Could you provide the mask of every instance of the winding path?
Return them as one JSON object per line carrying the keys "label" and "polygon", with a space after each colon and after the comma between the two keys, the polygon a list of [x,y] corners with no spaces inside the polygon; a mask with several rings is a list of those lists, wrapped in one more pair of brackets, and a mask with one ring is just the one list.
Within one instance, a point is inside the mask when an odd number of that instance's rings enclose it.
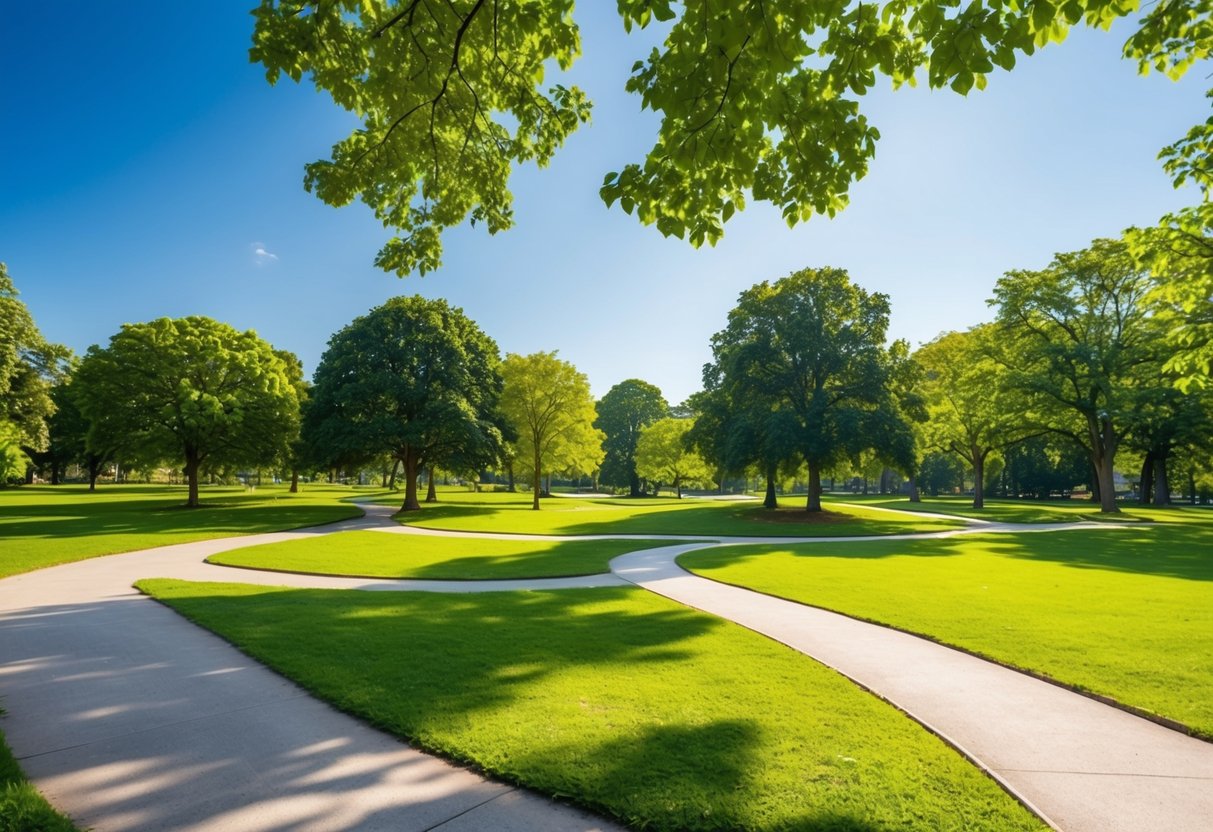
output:
{"label": "winding path", "polygon": [[[227,550],[348,530],[474,538],[568,539],[549,536],[434,531],[397,525],[390,507],[365,505],[367,516],[317,528],[180,544],[53,567],[0,580],[0,686],[9,715],[2,726],[26,773],[57,806],[98,830],[330,830],[616,830],[606,821],[479,776],[418,752],[322,704],[213,636],[130,588],[135,579],[157,577],[315,588],[454,592],[608,586],[630,583],[761,632],[834,668],[892,703],[958,748],[1058,829],[1074,832],[1209,831],[1213,821],[1213,746],[1045,682],[914,636],[691,575],[674,563],[683,552],[724,543],[772,543],[771,537],[667,536],[680,543],[614,558],[609,574],[572,578],[484,581],[429,581],[338,578],[230,568],[203,563],[205,557]],[[882,540],[1080,528],[1084,524],[991,524],[978,521],[951,532],[883,536]],[[839,542],[872,538],[778,538],[776,542]],[[593,537],[655,540],[662,535],[605,535]]]}

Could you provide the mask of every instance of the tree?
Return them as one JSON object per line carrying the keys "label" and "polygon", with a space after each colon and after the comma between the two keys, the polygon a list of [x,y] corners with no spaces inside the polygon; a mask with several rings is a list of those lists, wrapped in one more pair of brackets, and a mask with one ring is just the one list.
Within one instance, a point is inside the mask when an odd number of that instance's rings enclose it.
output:
{"label": "tree", "polygon": [[22,448],[22,433],[18,427],[9,421],[0,419],[0,486],[7,484],[10,480],[19,478],[30,464],[30,460]]}
{"label": "tree", "polygon": [[723,385],[736,392],[734,402],[752,397],[790,415],[794,445],[808,466],[809,484],[806,511],[820,511],[821,471],[884,442],[895,405],[890,387],[890,357],[884,346],[889,310],[887,296],[869,293],[852,284],[843,269],[804,269],[774,283],[764,282],[742,292],[725,329],[713,336],[712,350],[724,372]]}
{"label": "tree", "polygon": [[505,382],[501,403],[502,409],[517,435],[518,458],[530,462],[532,477],[532,509],[539,510],[542,476],[544,471],[564,470],[572,465],[583,467],[592,459],[595,468],[602,459],[603,432],[593,426],[596,414],[587,377],[570,364],[557,358],[555,352],[526,355],[508,354],[501,369]]}
{"label": "tree", "polygon": [[[1136,0],[959,4],[950,0],[818,3],[789,0],[679,4],[666,0],[619,0],[618,9],[626,30],[660,20],[669,28],[662,45],[634,65],[626,87],[661,118],[658,135],[644,159],[606,175],[600,196],[666,235],[714,244],[747,197],[777,205],[789,225],[846,207],[851,183],[865,175],[880,133],[861,114],[858,100],[884,76],[896,87],[925,75],[928,85],[964,93],[985,87],[988,74],[1065,37],[1078,22],[1103,28],[1138,9]],[[261,63],[271,84],[284,75],[298,82],[305,74],[361,123],[334,147],[331,159],[307,165],[304,185],[332,206],[362,199],[386,225],[403,231],[380,251],[377,264],[400,275],[439,267],[442,231],[469,217],[494,233],[512,226],[509,174],[522,161],[546,164],[572,131],[588,120],[590,103],[580,89],[547,82],[547,68],[568,69],[581,51],[572,0],[453,0],[443,4],[409,0],[263,0],[257,10],[251,59]],[[1177,76],[1213,48],[1209,9],[1204,0],[1170,0],[1151,9],[1124,49],[1139,65]]]}
{"label": "tree", "polygon": [[693,424],[689,419],[666,418],[657,421],[643,429],[637,444],[636,457],[637,468],[641,475],[657,484],[667,484],[675,488],[677,496],[681,500],[681,488],[684,483],[706,483],[712,481],[713,471],[698,453],[690,448],[687,435]]}
{"label": "tree", "polygon": [[1031,431],[1003,394],[1007,370],[993,358],[995,332],[993,327],[984,325],[965,332],[945,333],[919,349],[914,357],[926,372],[925,394],[927,398],[929,419],[924,431],[928,446],[941,451],[955,454],[972,468],[974,480],[974,508],[984,508],[985,463],[990,454],[1026,437]]}
{"label": "tree", "polygon": [[609,485],[627,486],[631,497],[641,496],[640,478],[637,474],[635,456],[637,443],[642,429],[667,415],[669,408],[658,387],[638,379],[628,379],[613,386],[596,405],[597,418],[593,424],[606,435],[603,444],[604,456],[601,479]]}
{"label": "tree", "polygon": [[502,387],[498,346],[458,309],[441,300],[415,296],[394,298],[357,319],[332,336],[317,368],[306,428],[308,446],[325,449],[331,461],[356,460],[359,467],[385,451],[401,462],[406,484],[402,511],[420,510],[417,489],[419,472],[432,465],[461,470],[495,461],[502,443],[498,405]]}
{"label": "tree", "polygon": [[94,448],[104,447],[106,438],[122,433],[143,458],[181,460],[189,487],[188,506],[197,507],[200,467],[267,463],[279,456],[298,428],[298,402],[282,359],[253,331],[239,332],[230,326],[205,317],[187,317],[124,325],[105,348],[90,347],[74,379],[80,411],[90,424],[89,445]]}
{"label": "tree", "polygon": [[995,288],[1002,361],[1008,367],[1007,387],[1021,399],[1020,418],[1026,425],[1066,436],[1086,450],[1092,471],[1092,486],[1103,512],[1116,512],[1114,469],[1115,454],[1125,436],[1126,422],[1139,404],[1139,389],[1131,382],[1138,368],[1152,360],[1153,348],[1144,297],[1150,286],[1149,275],[1134,261],[1123,241],[1097,240],[1087,250],[1059,255],[1042,271],[1011,271],[999,280]]}
{"label": "tree", "polygon": [[0,419],[11,425],[20,444],[30,453],[45,450],[48,440],[47,421],[55,409],[50,390],[65,378],[71,353],[65,346],[48,343],[43,337],[24,303],[19,300],[19,295],[4,263],[0,263]]}

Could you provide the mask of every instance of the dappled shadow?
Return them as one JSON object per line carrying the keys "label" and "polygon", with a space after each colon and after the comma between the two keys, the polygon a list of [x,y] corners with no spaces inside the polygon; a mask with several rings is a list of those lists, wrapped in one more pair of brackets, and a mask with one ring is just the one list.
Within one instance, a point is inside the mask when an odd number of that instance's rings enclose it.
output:
{"label": "dappled shadow", "polygon": [[[509,789],[419,753],[334,712],[159,606],[141,598],[101,603],[44,607],[0,614],[0,682],[9,716],[1,723],[27,774],[84,828],[93,826],[137,832],[185,827],[278,830],[329,828],[427,829],[472,809]],[[526,829],[533,803],[509,824],[509,805],[501,824]],[[565,820],[546,827],[577,829]],[[181,629],[190,631],[181,646]],[[288,637],[298,643],[298,629]]]}
{"label": "dappled shadow", "polygon": [[[542,511],[549,514],[538,529],[534,526],[529,502],[491,502],[448,500],[438,504],[424,506],[420,511],[398,514],[396,519],[405,524],[477,531],[590,535],[636,534],[750,536],[786,537],[900,534],[925,525],[936,531],[948,528],[947,521],[909,516],[855,517],[836,511],[809,514],[788,501],[777,511],[766,510],[760,504],[678,500],[652,500],[641,502],[621,498],[586,501],[584,505],[571,500],[545,501]],[[964,525],[958,517],[954,527]]]}
{"label": "dappled shadow", "polygon": [[[1052,562],[1077,568],[1123,572],[1205,581],[1213,580],[1213,523],[1159,523],[1029,532],[991,533],[894,541],[794,544],[779,547],[779,551],[806,558],[823,557],[860,560],[893,557],[962,557],[976,550],[1013,558]],[[773,549],[760,545],[754,546],[732,546],[702,550],[684,555],[678,561],[690,567],[742,562],[760,558]]]}

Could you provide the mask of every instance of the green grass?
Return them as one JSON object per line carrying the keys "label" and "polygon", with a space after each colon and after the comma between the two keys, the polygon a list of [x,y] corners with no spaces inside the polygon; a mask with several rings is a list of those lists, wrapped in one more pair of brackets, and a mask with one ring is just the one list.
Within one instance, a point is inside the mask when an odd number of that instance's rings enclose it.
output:
{"label": "green grass", "polygon": [[834,498],[867,506],[895,509],[902,511],[939,513],[987,520],[996,522],[1033,523],[1071,522],[1099,518],[1098,505],[1086,500],[1055,500],[1051,501],[986,499],[983,509],[973,509],[972,497],[948,496],[933,497],[923,496],[919,503],[911,503],[907,497],[892,495],[856,495]]}
{"label": "green grass", "polygon": [[558,541],[463,539],[354,530],[310,539],[246,547],[212,556],[208,560],[213,563],[282,571],[365,577],[435,579],[485,579],[536,578],[606,573],[610,559],[629,551],[674,543],[678,541],[612,540],[580,540]]}
{"label": "green grass", "polygon": [[679,562],[700,575],[919,633],[1185,724],[1207,738],[1213,734],[1213,514],[1196,509],[1138,512],[1158,522],[1103,529],[971,536],[915,541],[796,545],[730,546],[688,553]]}
{"label": "green grass", "polygon": [[0,832],[77,832],[77,828],[70,819],[53,809],[31,784],[27,782],[4,739],[4,735],[0,731]]}
{"label": "green grass", "polygon": [[878,830],[1040,830],[1044,826],[954,751],[898,711],[814,662],[756,634],[633,588],[449,595],[301,590],[151,579],[138,586],[336,706],[427,749],[477,766],[498,777],[569,799],[640,828],[657,830],[804,829],[867,832]]}
{"label": "green grass", "polygon": [[437,504],[425,504],[419,513],[402,514],[398,518],[402,523],[435,529],[540,534],[648,534],[770,536],[774,537],[872,535],[944,530],[963,526],[962,521],[921,517],[898,517],[885,512],[836,505],[820,515],[809,515],[801,510],[804,498],[784,498],[780,511],[767,511],[757,502],[662,499],[585,499],[554,497],[543,500],[541,511],[532,511],[529,494],[445,492],[443,491]]}
{"label": "green grass", "polygon": [[85,486],[63,485],[0,489],[0,577],[91,557],[203,539],[288,529],[330,522],[360,515],[360,509],[337,500],[359,493],[349,488],[326,486],[303,486],[300,494],[290,495],[285,486],[265,487],[250,491],[240,488],[204,488],[202,508],[184,509],[185,487],[125,485],[105,485],[90,494]]}

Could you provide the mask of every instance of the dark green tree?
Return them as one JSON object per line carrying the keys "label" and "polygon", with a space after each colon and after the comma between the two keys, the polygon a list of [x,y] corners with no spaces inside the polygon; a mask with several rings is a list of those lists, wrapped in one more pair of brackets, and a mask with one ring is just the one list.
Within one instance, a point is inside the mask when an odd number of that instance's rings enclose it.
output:
{"label": "dark green tree", "polygon": [[1114,457],[1125,436],[1129,419],[1139,405],[1141,390],[1134,381],[1142,366],[1155,360],[1154,340],[1144,299],[1151,285],[1149,274],[1131,257],[1124,242],[1098,239],[1085,251],[1057,255],[1048,268],[1038,271],[1011,271],[998,281],[992,303],[998,305],[1000,359],[1008,368],[1005,384],[1018,397],[1022,425],[1063,435],[1086,450],[1090,461],[1092,486],[1103,512],[1118,512],[1114,487]]}
{"label": "dark green tree", "polygon": [[641,482],[636,470],[636,447],[641,429],[669,415],[669,406],[658,387],[639,379],[628,379],[613,386],[596,404],[597,417],[593,425],[604,432],[606,438],[602,445],[605,455],[599,477],[600,482],[617,487],[628,487],[630,497],[641,496]]}
{"label": "dark green tree", "polygon": [[394,298],[357,319],[333,335],[317,369],[305,426],[309,447],[326,450],[330,463],[343,460],[366,464],[384,452],[401,462],[406,485],[402,511],[419,511],[418,475],[430,465],[467,471],[495,461],[501,448],[499,401],[502,389],[499,348],[461,310],[441,301],[416,296]]}
{"label": "dark green tree", "polygon": [[99,452],[117,437],[141,459],[181,461],[189,487],[188,506],[199,506],[199,471],[204,467],[269,464],[280,457],[298,430],[299,404],[283,360],[253,331],[239,332],[227,324],[197,316],[124,325],[105,348],[90,347],[73,380],[79,409],[89,424],[88,446]]}
{"label": "dark green tree", "polygon": [[764,282],[742,292],[725,329],[713,336],[712,351],[717,356],[733,353],[722,365],[725,375],[722,385],[737,392],[734,400],[751,395],[793,419],[794,444],[808,467],[807,511],[821,511],[821,472],[865,450],[882,447],[896,406],[890,385],[890,358],[884,344],[889,312],[887,296],[866,292],[850,282],[845,270],[805,269],[773,283]]}

